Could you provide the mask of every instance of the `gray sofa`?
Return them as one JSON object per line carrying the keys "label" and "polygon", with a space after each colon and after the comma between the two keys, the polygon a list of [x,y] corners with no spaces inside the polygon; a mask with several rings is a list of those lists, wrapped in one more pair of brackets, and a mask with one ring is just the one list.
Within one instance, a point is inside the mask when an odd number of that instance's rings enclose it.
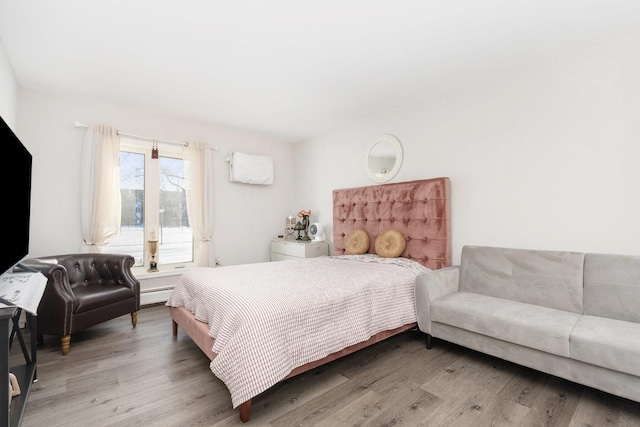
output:
{"label": "gray sofa", "polygon": [[460,265],[432,271],[421,275],[416,280],[416,303],[419,329],[427,335],[427,348],[431,348],[432,337],[447,341],[635,401],[640,401],[640,257],[632,256],[471,246],[464,246]]}

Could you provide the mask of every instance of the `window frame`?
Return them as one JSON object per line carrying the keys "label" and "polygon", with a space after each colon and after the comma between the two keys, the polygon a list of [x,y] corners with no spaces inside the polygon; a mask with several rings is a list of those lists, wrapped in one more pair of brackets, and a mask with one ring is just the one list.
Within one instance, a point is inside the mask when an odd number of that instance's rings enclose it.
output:
{"label": "window frame", "polygon": [[[144,187],[143,234],[145,238],[143,245],[143,266],[133,266],[132,271],[135,275],[148,272],[151,256],[147,242],[151,240],[152,232],[156,233],[156,237],[159,241],[160,215],[149,214],[148,212],[160,212],[160,176],[159,159],[152,159],[152,149],[150,141],[141,141],[133,138],[121,137],[119,150],[144,155]],[[191,255],[192,261],[188,262],[168,263],[163,263],[160,246],[156,255],[157,267],[159,271],[168,271],[188,269],[197,265],[195,242],[192,235]],[[156,142],[159,157],[169,157],[184,160],[181,146],[176,144]]]}

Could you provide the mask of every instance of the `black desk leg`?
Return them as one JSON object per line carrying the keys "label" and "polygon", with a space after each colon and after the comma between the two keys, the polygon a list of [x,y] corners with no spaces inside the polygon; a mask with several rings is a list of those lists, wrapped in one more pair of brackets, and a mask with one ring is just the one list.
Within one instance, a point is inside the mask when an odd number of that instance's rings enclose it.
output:
{"label": "black desk leg", "polygon": [[0,342],[4,347],[0,353],[0,385],[5,385],[0,388],[0,426],[10,426],[10,414],[8,402],[9,400],[9,391],[8,387],[9,381],[9,342],[10,336],[13,326],[11,317],[5,317],[0,320]]}
{"label": "black desk leg", "polygon": [[27,324],[30,332],[31,350],[31,363],[35,366],[34,373],[33,383],[38,382],[37,371],[36,355],[37,353],[37,321],[36,316],[30,313],[26,313]]}

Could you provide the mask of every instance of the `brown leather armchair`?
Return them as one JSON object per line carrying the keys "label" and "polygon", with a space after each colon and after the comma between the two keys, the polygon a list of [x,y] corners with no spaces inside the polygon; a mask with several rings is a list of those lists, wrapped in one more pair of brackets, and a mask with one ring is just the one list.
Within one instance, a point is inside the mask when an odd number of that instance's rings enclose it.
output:
{"label": "brown leather armchair", "polygon": [[140,307],[140,284],[130,271],[135,262],[132,256],[121,254],[78,253],[29,259],[21,262],[24,266],[38,270],[46,276],[48,281],[37,311],[37,334],[42,342],[42,334],[61,335],[61,349],[63,356],[69,352],[71,334],[125,314],[130,313],[133,327],[137,324],[137,312]]}

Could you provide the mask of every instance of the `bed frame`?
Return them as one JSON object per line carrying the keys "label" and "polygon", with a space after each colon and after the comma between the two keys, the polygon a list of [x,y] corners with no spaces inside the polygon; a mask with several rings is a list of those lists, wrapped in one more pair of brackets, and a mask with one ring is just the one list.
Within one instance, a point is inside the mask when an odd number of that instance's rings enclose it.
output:
{"label": "bed frame", "polygon": [[[349,233],[360,228],[366,230],[370,237],[370,253],[375,253],[375,237],[390,227],[403,233],[407,242],[406,248],[402,256],[416,261],[432,269],[451,266],[450,196],[449,179],[444,177],[431,179],[336,190],[333,191],[333,237],[334,255],[344,254],[344,242]],[[178,334],[179,325],[185,332],[211,360],[217,356],[212,350],[215,339],[209,336],[209,328],[207,324],[197,320],[191,312],[182,308],[170,307],[174,337]],[[378,333],[366,341],[351,346],[313,362],[295,368],[285,379],[292,377],[347,355],[414,327],[416,322],[395,329]],[[238,406],[239,415],[242,422],[250,421],[251,399]]]}

